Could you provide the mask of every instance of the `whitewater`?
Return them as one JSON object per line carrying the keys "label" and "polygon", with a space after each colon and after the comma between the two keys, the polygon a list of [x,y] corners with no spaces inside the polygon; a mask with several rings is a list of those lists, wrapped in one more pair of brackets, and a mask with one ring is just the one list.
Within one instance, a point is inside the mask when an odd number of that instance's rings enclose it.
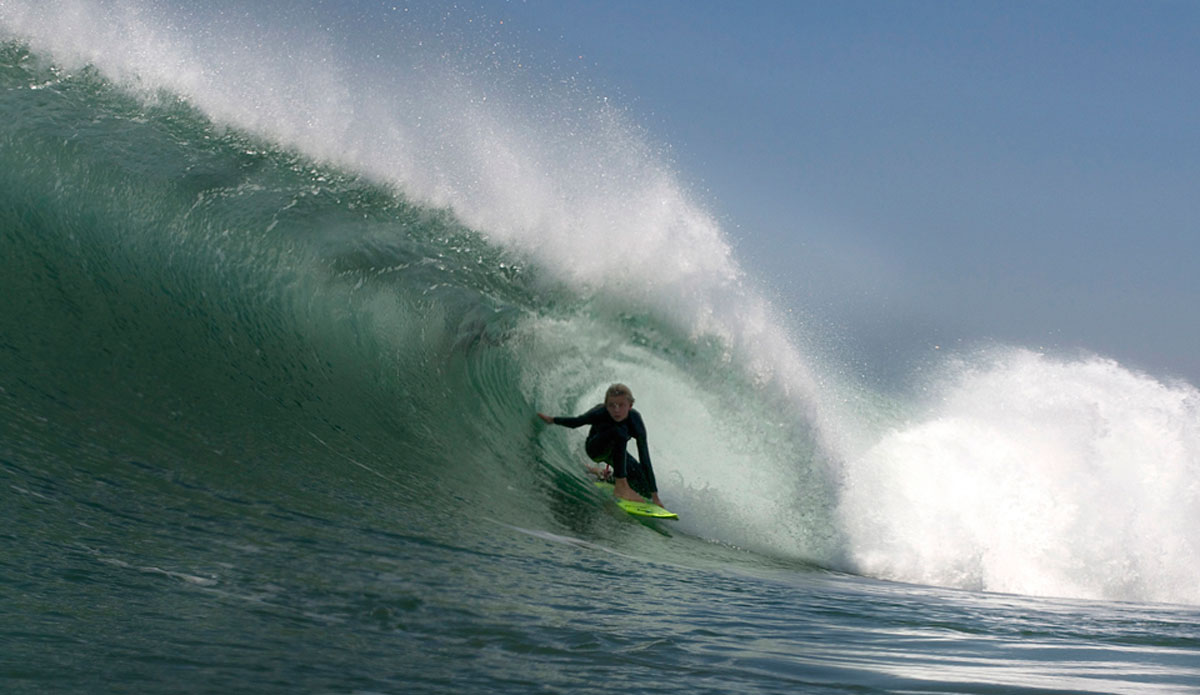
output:
{"label": "whitewater", "polygon": [[[488,38],[484,19],[457,8],[366,7],[350,22],[323,5],[187,8],[159,2],[0,3],[0,472],[4,479],[0,686],[7,692],[603,692],[625,681],[635,692],[1200,692],[1200,539],[1200,394],[1193,385],[1138,372],[1100,355],[1062,356],[1002,344],[950,353],[886,392],[844,370],[836,342],[779,305],[663,151],[617,104],[581,80]],[[680,521],[636,523],[609,505],[584,478],[581,434],[540,425],[536,410],[572,415],[592,406],[613,380],[631,384],[649,428],[659,487]]]}

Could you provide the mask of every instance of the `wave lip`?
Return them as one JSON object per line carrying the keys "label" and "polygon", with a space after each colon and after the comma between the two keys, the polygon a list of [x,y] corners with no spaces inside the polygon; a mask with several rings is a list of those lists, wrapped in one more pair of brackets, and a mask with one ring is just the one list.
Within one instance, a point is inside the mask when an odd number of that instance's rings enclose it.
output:
{"label": "wave lip", "polygon": [[396,189],[420,205],[452,209],[457,219],[492,242],[523,255],[579,293],[616,305],[631,305],[696,337],[717,335],[755,378],[785,391],[815,419],[832,446],[844,424],[827,411],[839,396],[828,396],[779,312],[749,282],[719,224],[672,171],[665,158],[613,102],[580,86],[573,76],[550,74],[553,84],[520,70],[504,70],[505,47],[494,42],[461,42],[382,11],[356,18],[364,25],[376,20],[393,36],[390,41],[339,35],[334,18],[315,5],[281,18],[272,6],[221,13],[140,2],[112,3],[98,1],[55,4],[13,1],[0,8],[0,23],[67,66],[92,65],[117,82],[155,97],[158,89],[185,99],[219,124],[230,125]]}

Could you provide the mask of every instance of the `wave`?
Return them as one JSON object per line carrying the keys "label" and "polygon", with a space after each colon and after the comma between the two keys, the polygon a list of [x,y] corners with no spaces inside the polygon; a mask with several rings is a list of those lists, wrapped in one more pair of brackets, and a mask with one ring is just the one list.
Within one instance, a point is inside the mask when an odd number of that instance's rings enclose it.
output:
{"label": "wave", "polygon": [[[532,261],[527,253],[498,246],[463,224],[454,212],[411,202],[392,187],[313,161],[287,148],[214,122],[182,100],[139,96],[114,87],[93,68],[64,71],[16,44],[6,47],[14,116],[6,140],[5,294],[27,298],[3,316],[13,336],[11,373],[24,383],[57,384],[64,400],[98,409],[143,432],[190,431],[197,459],[233,449],[255,457],[290,457],[293,466],[311,466],[324,459],[349,460],[399,487],[416,504],[457,503],[508,520],[530,490],[580,497],[587,488],[578,476],[580,455],[567,438],[537,429],[534,410],[582,411],[616,378],[637,383],[640,406],[688,413],[688,421],[665,421],[654,431],[658,474],[684,490],[728,478],[716,495],[678,504],[697,513],[753,483],[727,474],[761,461],[805,461],[815,447],[797,434],[752,441],[740,431],[767,412],[753,378],[730,367],[732,353],[727,341],[655,315],[662,307],[568,280]],[[53,401],[14,385],[7,389],[12,412]],[[731,536],[761,546],[752,526],[732,517]],[[283,452],[263,451],[268,442],[288,442]],[[776,520],[756,511],[763,529]],[[780,429],[787,413],[773,412]],[[719,455],[707,471],[702,460]]]}
{"label": "wave", "polygon": [[[14,39],[4,45],[1,292],[22,299],[3,309],[3,411],[25,434],[20,460],[43,460],[64,436],[92,453],[61,467],[108,470],[114,460],[169,461],[204,481],[224,470],[234,485],[329,486],[352,505],[398,504],[411,524],[446,506],[523,527],[560,526],[589,506],[575,438],[537,425],[533,411],[578,412],[595,403],[610,380],[631,383],[650,425],[659,480],[687,535],[848,572],[991,591],[1200,603],[1185,577],[1197,568],[1197,545],[1185,532],[1198,521],[1196,391],[1186,384],[1165,384],[1101,358],[1060,359],[1005,347],[948,360],[912,394],[882,395],[842,375],[818,337],[796,329],[764,298],[719,226],[621,110],[573,81],[518,70],[493,43],[442,34],[390,17],[338,35],[317,6],[268,25],[251,11],[188,10],[157,4],[81,2],[66,4],[5,3],[0,22]],[[378,63],[369,59],[385,35],[402,39]]]}
{"label": "wave", "polygon": [[1192,577],[1198,557],[1193,530],[1200,521],[1200,427],[1200,392],[1184,382],[1168,385],[1097,356],[1066,361],[1019,348],[994,349],[947,365],[910,421],[887,432],[862,456],[848,462],[839,513],[855,567],[868,574],[912,582],[1026,594],[1192,603],[1200,601]]}

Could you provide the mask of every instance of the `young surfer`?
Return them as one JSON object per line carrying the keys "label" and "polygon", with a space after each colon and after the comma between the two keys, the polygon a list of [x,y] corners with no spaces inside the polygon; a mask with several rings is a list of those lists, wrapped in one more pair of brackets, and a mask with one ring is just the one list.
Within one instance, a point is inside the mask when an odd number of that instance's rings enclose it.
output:
{"label": "young surfer", "polygon": [[[632,408],[634,401],[630,388],[622,384],[613,384],[607,390],[604,403],[596,406],[576,417],[554,417],[538,412],[539,417],[548,424],[555,424],[573,428],[590,425],[585,445],[586,452],[593,461],[610,465],[613,469],[614,494],[623,499],[641,502],[642,496],[649,497],[654,504],[663,506],[659,498],[648,449],[646,428],[639,412]],[[636,438],[639,460],[626,452],[627,442]],[[588,468],[599,475],[599,469]]]}

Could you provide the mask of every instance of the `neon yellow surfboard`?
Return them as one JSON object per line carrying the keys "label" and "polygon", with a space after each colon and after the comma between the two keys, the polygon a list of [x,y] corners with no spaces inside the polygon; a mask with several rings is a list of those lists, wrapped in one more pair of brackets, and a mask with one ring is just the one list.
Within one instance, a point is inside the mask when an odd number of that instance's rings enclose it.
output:
{"label": "neon yellow surfboard", "polygon": [[[637,502],[623,499],[615,498],[617,505],[623,510],[632,515],[642,517],[661,519],[677,519],[679,515],[649,501]],[[595,485],[608,494],[612,494],[614,488],[613,484],[601,481],[596,481]]]}

